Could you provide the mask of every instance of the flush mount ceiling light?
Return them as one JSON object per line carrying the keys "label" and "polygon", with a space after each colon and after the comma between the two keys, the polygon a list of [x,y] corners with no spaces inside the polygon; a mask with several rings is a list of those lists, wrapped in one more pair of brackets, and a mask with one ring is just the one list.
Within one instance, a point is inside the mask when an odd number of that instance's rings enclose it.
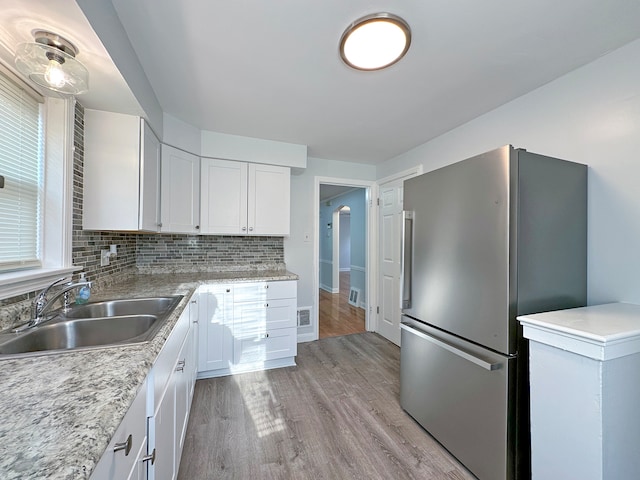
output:
{"label": "flush mount ceiling light", "polygon": [[370,71],[383,69],[399,61],[408,51],[411,41],[411,31],[409,26],[401,17],[388,13],[376,13],[362,17],[351,24],[342,35],[340,42],[340,54],[344,62],[351,67],[360,70]]}
{"label": "flush mount ceiling light", "polygon": [[34,82],[41,86],[65,95],[77,95],[88,91],[88,72],[84,65],[74,58],[78,52],[77,48],[70,42],[64,38],[54,33],[40,30],[33,32],[35,43],[25,43],[18,45],[16,50],[15,63],[18,70]]}

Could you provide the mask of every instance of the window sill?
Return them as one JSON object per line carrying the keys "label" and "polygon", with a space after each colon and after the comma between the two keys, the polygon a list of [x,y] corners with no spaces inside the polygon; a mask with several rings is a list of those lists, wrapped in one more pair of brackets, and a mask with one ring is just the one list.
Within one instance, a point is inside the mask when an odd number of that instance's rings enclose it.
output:
{"label": "window sill", "polygon": [[74,272],[82,269],[82,267],[74,266],[63,268],[45,268],[3,273],[0,274],[0,300],[36,291],[44,288],[59,278],[70,275]]}

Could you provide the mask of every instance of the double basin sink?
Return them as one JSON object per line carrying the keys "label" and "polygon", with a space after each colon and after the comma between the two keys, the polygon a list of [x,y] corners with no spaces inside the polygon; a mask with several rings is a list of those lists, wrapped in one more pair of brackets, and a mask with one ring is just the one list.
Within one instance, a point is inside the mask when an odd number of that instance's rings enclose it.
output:
{"label": "double basin sink", "polygon": [[60,311],[51,319],[36,326],[17,333],[5,332],[0,333],[0,359],[87,349],[143,343],[152,340],[161,327],[165,324],[173,310],[182,299],[182,295],[174,296],[111,300],[72,306],[67,312]]}

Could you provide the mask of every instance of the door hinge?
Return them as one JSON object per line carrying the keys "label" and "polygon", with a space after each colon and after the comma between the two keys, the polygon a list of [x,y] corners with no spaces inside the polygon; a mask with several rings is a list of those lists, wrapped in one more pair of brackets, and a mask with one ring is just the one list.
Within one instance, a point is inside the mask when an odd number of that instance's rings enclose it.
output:
{"label": "door hinge", "polygon": [[380,204],[380,198],[379,197],[375,200],[377,200],[377,206],[381,205]]}
{"label": "door hinge", "polygon": [[376,313],[379,314],[380,313],[380,309],[378,305],[376,308]]}

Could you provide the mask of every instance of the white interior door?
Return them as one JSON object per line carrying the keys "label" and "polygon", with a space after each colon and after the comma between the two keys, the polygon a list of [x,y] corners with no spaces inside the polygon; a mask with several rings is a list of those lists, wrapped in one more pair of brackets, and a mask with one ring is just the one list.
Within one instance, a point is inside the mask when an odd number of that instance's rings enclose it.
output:
{"label": "white interior door", "polygon": [[403,183],[404,178],[380,185],[379,226],[379,291],[378,296],[379,300],[378,333],[394,343],[400,346],[400,253]]}

